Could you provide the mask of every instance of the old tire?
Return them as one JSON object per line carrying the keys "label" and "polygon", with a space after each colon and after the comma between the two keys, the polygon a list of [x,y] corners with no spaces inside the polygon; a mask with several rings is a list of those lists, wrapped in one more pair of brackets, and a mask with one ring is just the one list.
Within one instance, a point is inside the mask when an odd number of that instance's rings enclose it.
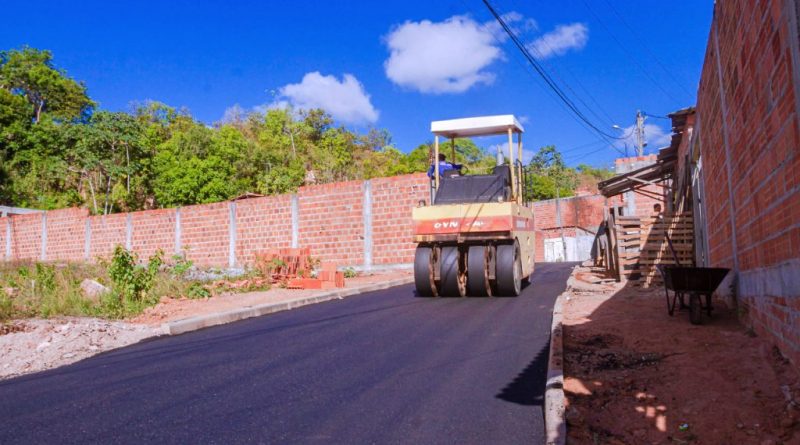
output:
{"label": "old tire", "polygon": [[466,295],[466,275],[465,270],[459,250],[457,246],[446,246],[441,248],[440,273],[440,286],[441,290],[440,295],[453,297],[460,296],[462,297]]}
{"label": "old tire", "polygon": [[497,247],[496,275],[497,279],[497,287],[499,295],[504,296],[518,296],[521,292],[522,280],[521,261],[519,253],[519,249],[516,243],[512,244],[504,244]]}
{"label": "old tire", "polygon": [[476,246],[470,246],[468,250],[467,261],[467,292],[469,296],[492,296],[491,284],[489,278],[489,268],[491,264],[491,249],[489,246],[480,245]]}
{"label": "old tire", "polygon": [[424,246],[418,246],[415,251],[414,270],[414,278],[417,294],[422,297],[435,297],[439,295],[434,278],[434,268],[438,267],[436,259],[436,251],[432,247]]}

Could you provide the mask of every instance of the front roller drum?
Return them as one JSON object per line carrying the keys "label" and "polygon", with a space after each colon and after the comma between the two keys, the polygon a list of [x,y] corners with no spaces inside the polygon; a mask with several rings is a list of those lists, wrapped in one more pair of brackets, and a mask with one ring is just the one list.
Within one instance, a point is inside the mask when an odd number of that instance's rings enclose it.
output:
{"label": "front roller drum", "polygon": [[438,255],[438,250],[432,247],[426,246],[418,246],[415,251],[414,270],[414,277],[416,290],[419,296],[426,297],[435,297],[439,295],[439,290],[436,283],[434,272],[439,266]]}
{"label": "front roller drum", "polygon": [[457,246],[443,246],[441,249],[440,272],[440,281],[441,290],[440,295],[454,297],[458,296],[462,297],[466,296],[466,271],[465,256]]}
{"label": "front roller drum", "polygon": [[467,258],[467,291],[470,296],[492,296],[491,273],[491,268],[494,262],[492,247],[483,245],[469,246]]}
{"label": "front roller drum", "polygon": [[521,293],[522,281],[522,266],[519,245],[515,242],[514,244],[503,244],[497,246],[496,276],[498,293],[502,296],[517,296]]}

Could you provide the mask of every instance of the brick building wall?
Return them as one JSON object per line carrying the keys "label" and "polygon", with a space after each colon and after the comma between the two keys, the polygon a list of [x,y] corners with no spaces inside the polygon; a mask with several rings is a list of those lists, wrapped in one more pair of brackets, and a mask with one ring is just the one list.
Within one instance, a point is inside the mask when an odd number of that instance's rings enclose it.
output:
{"label": "brick building wall", "polygon": [[[666,210],[664,195],[664,188],[653,185],[648,185],[635,191],[627,192],[619,196],[620,203],[625,209],[627,213],[640,216],[651,216],[654,212],[654,206],[658,203],[661,207],[662,211]],[[630,157],[624,158],[619,158],[615,160],[615,170],[617,174],[625,173],[653,164],[657,161],[657,154]]]}
{"label": "brick building wall", "polygon": [[710,265],[734,269],[733,288],[748,323],[760,334],[772,339],[796,365],[800,365],[800,193],[800,132],[798,128],[797,16],[794,0],[717,1],[699,86],[695,127],[703,166],[708,255]]}

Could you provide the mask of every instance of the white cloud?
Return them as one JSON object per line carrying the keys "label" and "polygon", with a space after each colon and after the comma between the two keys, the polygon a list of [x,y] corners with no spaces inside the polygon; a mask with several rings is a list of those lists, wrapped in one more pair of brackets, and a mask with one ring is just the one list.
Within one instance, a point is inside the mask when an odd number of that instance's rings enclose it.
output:
{"label": "white cloud", "polygon": [[545,59],[550,57],[562,55],[571,50],[579,50],[586,46],[588,39],[588,28],[585,24],[579,23],[574,23],[566,25],[558,25],[554,30],[543,35],[527,45],[537,58]]}
{"label": "white cloud", "polygon": [[466,16],[455,16],[440,22],[432,22],[428,20],[417,22],[408,21],[392,29],[384,39],[391,54],[384,64],[386,76],[395,84],[424,93],[461,93],[478,84],[491,84],[495,78],[495,74],[485,70],[489,65],[503,56],[496,39],[496,28],[478,23]]}
{"label": "white cloud", "polygon": [[[671,141],[671,132],[663,129],[657,125],[653,124],[644,124],[645,141],[647,144],[645,151],[654,152],[669,145]],[[623,148],[627,145],[631,153],[635,155],[635,148],[637,144],[635,132],[635,125],[632,125],[621,130],[623,136],[627,136],[626,138],[615,143],[618,148]]]}
{"label": "white cloud", "polygon": [[289,106],[299,109],[321,108],[330,113],[333,118],[344,123],[355,124],[373,123],[377,121],[379,113],[371,103],[370,98],[357,78],[350,74],[344,74],[341,81],[332,75],[323,75],[318,71],[306,73],[300,83],[288,84],[278,89],[275,101],[267,108],[283,108]]}

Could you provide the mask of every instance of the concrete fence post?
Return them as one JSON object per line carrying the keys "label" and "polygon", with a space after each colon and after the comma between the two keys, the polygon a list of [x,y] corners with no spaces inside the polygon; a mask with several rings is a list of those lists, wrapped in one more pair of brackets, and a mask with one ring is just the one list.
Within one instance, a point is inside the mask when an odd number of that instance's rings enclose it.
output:
{"label": "concrete fence post", "polygon": [[91,220],[87,217],[85,221],[85,228],[84,251],[84,260],[89,261],[91,252],[91,240],[92,236],[91,229]]}
{"label": "concrete fence post", "polygon": [[363,266],[365,270],[371,270],[373,262],[372,250],[373,246],[372,227],[372,202],[371,181],[368,180],[363,182],[363,209],[364,243],[363,247],[364,251],[364,262]]}
{"label": "concrete fence post", "polygon": [[41,231],[41,246],[40,261],[46,261],[47,257],[46,253],[47,247],[47,213],[43,211],[41,222],[42,226]]}
{"label": "concrete fence post", "polygon": [[229,204],[229,267],[231,268],[235,267],[236,263],[236,203],[232,200]]}
{"label": "concrete fence post", "polygon": [[125,246],[128,251],[132,251],[132,237],[133,233],[132,214],[127,212],[126,219],[126,237]]}
{"label": "concrete fence post", "polygon": [[181,216],[181,208],[177,207],[175,210],[175,224],[174,233],[175,255],[182,255],[182,239]]}
{"label": "concrete fence post", "polygon": [[5,257],[8,262],[12,259],[12,236],[11,217],[8,217],[6,221],[6,236]]}
{"label": "concrete fence post", "polygon": [[291,194],[291,222],[292,226],[291,233],[291,248],[299,248],[299,198],[297,194]]}

